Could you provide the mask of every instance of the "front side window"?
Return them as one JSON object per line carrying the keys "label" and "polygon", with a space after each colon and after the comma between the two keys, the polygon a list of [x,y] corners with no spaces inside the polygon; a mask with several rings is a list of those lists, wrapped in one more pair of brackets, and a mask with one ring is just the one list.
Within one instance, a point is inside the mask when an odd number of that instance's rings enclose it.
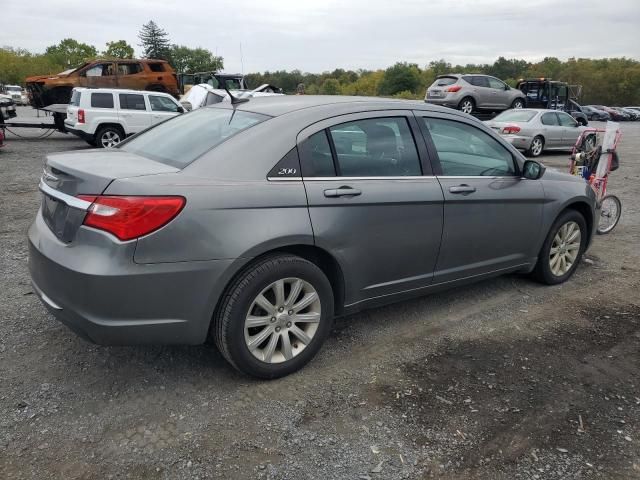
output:
{"label": "front side window", "polygon": [[541,118],[541,122],[543,125],[552,126],[558,126],[559,124],[556,113],[554,112],[548,112],[543,114]]}
{"label": "front side window", "polygon": [[114,108],[114,103],[113,94],[109,93],[91,93],[91,107],[96,108]]}
{"label": "front side window", "polygon": [[184,115],[179,115],[148,130],[131,138],[118,147],[124,151],[136,154],[169,165],[182,169],[202,155],[231,137],[253,126],[270,118],[266,115],[230,109],[210,108],[202,108]]}
{"label": "front side window", "polygon": [[488,80],[490,87],[494,89],[504,90],[505,88],[505,84],[499,80],[495,78],[489,76]]}
{"label": "front side window", "polygon": [[443,176],[509,176],[516,175],[514,161],[510,152],[495,139],[485,132],[473,126],[460,122],[449,120],[423,117],[423,121],[430,134],[439,158]]}
{"label": "front side window", "polygon": [[137,94],[119,94],[120,106],[121,109],[132,110],[139,110],[146,111],[146,107],[143,95]]}
{"label": "front side window", "polygon": [[105,63],[103,64],[97,64],[93,66],[84,72],[84,76],[88,77],[111,76],[114,75],[113,68],[113,63]]}
{"label": "front side window", "polygon": [[149,95],[149,100],[151,107],[152,111],[178,112],[178,105],[170,99],[166,97],[162,96],[153,95]]}
{"label": "front side window", "polygon": [[355,177],[368,176],[417,176],[421,175],[420,161],[412,134],[406,118],[389,118],[364,119],[337,125],[330,128],[330,134],[335,147],[338,171],[341,176]]}
{"label": "front side window", "polygon": [[567,114],[562,112],[558,112],[559,122],[560,120],[560,125],[566,127],[575,127],[577,126],[577,122],[571,116]]}

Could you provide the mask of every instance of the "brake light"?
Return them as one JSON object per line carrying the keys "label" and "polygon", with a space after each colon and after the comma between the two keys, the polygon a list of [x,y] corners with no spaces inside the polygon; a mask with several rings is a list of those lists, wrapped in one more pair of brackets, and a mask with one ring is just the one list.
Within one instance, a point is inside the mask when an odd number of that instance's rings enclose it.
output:
{"label": "brake light", "polygon": [[85,112],[83,109],[79,109],[77,113],[78,121],[78,123],[85,123]]}
{"label": "brake light", "polygon": [[515,134],[519,132],[520,132],[521,128],[518,126],[514,126],[509,126],[505,127],[502,129],[502,133],[507,134]]}
{"label": "brake light", "polygon": [[180,213],[186,202],[185,198],[178,196],[156,197],[128,196],[101,196],[79,195],[79,198],[92,203],[88,210],[83,222],[84,225],[109,232],[121,240],[130,240],[146,235],[155,231],[167,224]]}
{"label": "brake light", "polygon": [[459,85],[453,85],[455,86],[451,86],[446,89],[446,92],[455,92],[459,91],[462,87]]}

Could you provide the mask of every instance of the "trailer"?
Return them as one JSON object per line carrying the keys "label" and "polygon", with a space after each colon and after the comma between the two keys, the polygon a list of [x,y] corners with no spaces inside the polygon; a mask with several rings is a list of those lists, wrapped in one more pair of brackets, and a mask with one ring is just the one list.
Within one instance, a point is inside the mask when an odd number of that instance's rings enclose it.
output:
{"label": "trailer", "polygon": [[[26,128],[37,129],[54,130],[63,133],[68,133],[65,128],[64,121],[66,118],[67,104],[53,104],[43,108],[39,109],[51,114],[51,117],[54,123],[34,122],[27,122],[11,121],[6,117],[6,113],[0,107],[0,129],[4,130],[18,128]],[[16,118],[12,116],[11,118]]]}

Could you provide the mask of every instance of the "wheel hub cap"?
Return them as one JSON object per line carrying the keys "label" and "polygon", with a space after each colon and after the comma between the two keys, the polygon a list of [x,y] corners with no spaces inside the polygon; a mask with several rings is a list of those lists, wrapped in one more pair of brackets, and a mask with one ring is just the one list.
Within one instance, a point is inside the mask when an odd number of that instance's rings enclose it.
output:
{"label": "wheel hub cap", "polygon": [[549,260],[549,265],[553,275],[558,276],[565,275],[573,266],[579,254],[581,243],[581,233],[579,225],[575,221],[570,221],[561,226],[553,240],[550,251]]}

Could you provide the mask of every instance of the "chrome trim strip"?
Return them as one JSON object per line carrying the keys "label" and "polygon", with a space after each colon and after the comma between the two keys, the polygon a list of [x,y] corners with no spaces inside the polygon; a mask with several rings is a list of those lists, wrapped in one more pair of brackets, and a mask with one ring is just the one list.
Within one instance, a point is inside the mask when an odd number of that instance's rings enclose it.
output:
{"label": "chrome trim strip", "polygon": [[332,177],[304,177],[304,182],[311,181],[336,181],[340,182],[362,180],[362,181],[373,180],[392,180],[396,181],[407,180],[413,180],[436,179],[436,176],[379,176],[357,177],[336,176]]}
{"label": "chrome trim strip", "polygon": [[92,203],[72,196],[64,193],[52,188],[48,185],[41,179],[39,186],[39,190],[43,193],[51,197],[64,203],[70,207],[86,211],[90,207]]}
{"label": "chrome trim strip", "polygon": [[520,178],[520,177],[516,175],[512,175],[510,176],[438,176],[439,179],[516,179]]}
{"label": "chrome trim strip", "polygon": [[267,177],[268,182],[269,181],[286,181],[290,182],[294,181],[301,182],[303,181],[302,177]]}

